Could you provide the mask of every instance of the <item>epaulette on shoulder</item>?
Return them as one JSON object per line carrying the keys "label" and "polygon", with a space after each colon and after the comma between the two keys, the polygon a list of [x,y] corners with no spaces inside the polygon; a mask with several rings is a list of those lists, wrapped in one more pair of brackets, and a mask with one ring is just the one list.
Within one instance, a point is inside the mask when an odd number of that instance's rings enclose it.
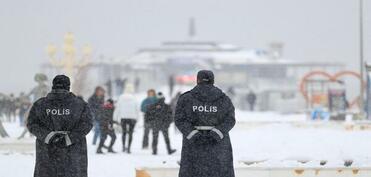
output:
{"label": "epaulette on shoulder", "polygon": [[32,104],[40,104],[44,99],[45,101],[46,97],[42,97],[38,99]]}
{"label": "epaulette on shoulder", "polygon": [[83,97],[77,96],[77,98],[76,96],[77,100],[81,101],[83,104],[88,105],[88,102],[83,99]]}
{"label": "epaulette on shoulder", "polygon": [[188,91],[187,91],[183,93],[179,96],[179,98],[182,97],[187,94],[191,92],[190,90]]}
{"label": "epaulette on shoulder", "polygon": [[83,99],[84,98],[80,96],[76,96],[77,99],[85,102],[85,100]]}

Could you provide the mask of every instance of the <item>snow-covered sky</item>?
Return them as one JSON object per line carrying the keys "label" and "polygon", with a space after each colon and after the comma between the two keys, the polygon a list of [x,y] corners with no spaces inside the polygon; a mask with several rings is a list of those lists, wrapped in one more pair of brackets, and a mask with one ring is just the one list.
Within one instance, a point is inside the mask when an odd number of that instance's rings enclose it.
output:
{"label": "snow-covered sky", "polygon": [[[195,17],[197,25],[197,39],[204,40],[213,40],[235,44],[253,48],[265,48],[270,41],[281,41],[285,43],[285,57],[297,60],[317,60],[339,61],[347,63],[350,69],[358,69],[358,34],[358,0],[352,0],[111,0],[107,1],[95,0],[61,0],[57,1],[43,0],[0,0],[0,92],[17,92],[30,89],[33,85],[33,74],[40,70],[40,64],[46,61],[45,46],[51,42],[61,45],[64,33],[70,31],[75,34],[77,45],[90,44],[95,48],[95,56],[104,55],[108,57],[124,56],[134,51],[137,47],[146,46],[154,46],[165,40],[181,40],[187,38],[187,25],[189,17]],[[365,31],[366,59],[370,56],[370,50],[371,34],[369,29],[371,25],[371,3],[365,0]]]}

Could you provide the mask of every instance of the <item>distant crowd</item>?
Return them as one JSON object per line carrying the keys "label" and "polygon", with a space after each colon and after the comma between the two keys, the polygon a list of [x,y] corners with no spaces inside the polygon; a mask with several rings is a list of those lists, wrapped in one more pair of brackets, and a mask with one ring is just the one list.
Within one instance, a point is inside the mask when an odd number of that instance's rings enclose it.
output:
{"label": "distant crowd", "polygon": [[[2,123],[3,120],[1,118],[3,118],[8,122],[16,122],[16,119],[19,118],[19,122],[21,127],[25,127],[27,114],[32,104],[32,102],[29,98],[29,96],[22,92],[18,97],[15,97],[14,94],[5,95],[0,93],[0,133],[0,137],[7,137],[9,136]],[[27,132],[27,128],[23,128],[25,129],[19,137],[20,138],[24,137]]]}
{"label": "distant crowd", "polygon": [[19,117],[20,126],[24,126],[25,124],[25,119],[27,111],[30,107],[32,103],[28,96],[23,92],[17,97],[13,94],[6,95],[0,93],[0,117],[5,117],[7,122],[15,122],[17,117],[18,119]]}
{"label": "distant crowd", "polygon": [[[121,139],[122,141],[122,151],[124,152],[131,153],[131,147],[133,139],[133,133],[137,123],[141,116],[140,112],[142,112],[144,116],[144,135],[142,141],[142,149],[149,149],[149,136],[152,131],[152,154],[156,155],[158,151],[157,149],[159,133],[162,133],[165,141],[168,154],[173,154],[176,150],[171,148],[168,130],[172,122],[173,124],[176,102],[180,95],[180,92],[171,100],[170,105],[165,103],[165,98],[162,92],[157,92],[153,89],[147,90],[147,96],[139,106],[139,104],[134,94],[134,87],[127,85],[122,95],[120,95],[116,103],[111,99],[105,99],[105,90],[101,87],[97,87],[93,95],[88,100],[89,107],[94,115],[94,128],[93,145],[98,144],[96,153],[103,154],[103,150],[106,149],[110,153],[117,153],[112,149],[117,137],[114,128],[113,129],[115,123],[121,127],[122,135]],[[109,135],[111,140],[108,146],[105,145],[105,141]]]}

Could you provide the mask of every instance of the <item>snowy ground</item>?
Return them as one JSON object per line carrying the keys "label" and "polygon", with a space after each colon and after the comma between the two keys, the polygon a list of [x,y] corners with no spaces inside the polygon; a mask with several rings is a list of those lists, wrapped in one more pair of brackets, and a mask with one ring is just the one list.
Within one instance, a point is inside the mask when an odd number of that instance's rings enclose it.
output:
{"label": "snowy ground", "polygon": [[[357,130],[351,131],[347,130],[339,123],[315,122],[323,126],[305,126],[314,124],[305,120],[305,115],[282,115],[275,113],[252,113],[237,111],[236,115],[238,122],[236,128],[231,131],[231,139],[233,143],[235,166],[246,166],[242,161],[265,161],[252,166],[276,167],[307,166],[318,166],[320,160],[328,160],[327,167],[335,167],[342,166],[345,159],[351,159],[354,161],[353,166],[366,167],[371,167],[371,131],[363,130],[365,131]],[[117,177],[132,177],[135,173],[135,168],[146,167],[171,166],[172,167],[177,166],[177,162],[180,158],[181,142],[181,135],[176,133],[172,127],[171,132],[171,139],[173,146],[179,151],[174,155],[170,156],[166,155],[164,142],[161,136],[159,145],[160,153],[158,156],[152,156],[150,150],[140,150],[143,130],[140,122],[135,132],[132,151],[130,155],[120,152],[122,148],[120,140],[120,133],[115,148],[118,154],[96,155],[95,153],[96,147],[91,145],[91,133],[88,137],[89,149],[89,177],[96,177],[108,176]],[[6,176],[19,177],[32,176],[34,163],[34,156],[33,152],[29,152],[23,153],[8,150],[0,152],[0,176]],[[21,133],[22,129],[15,123],[4,123],[12,137],[16,137]],[[305,164],[297,162],[297,160],[312,160]],[[0,139],[0,143],[11,140]],[[297,126],[299,122],[301,126]]]}

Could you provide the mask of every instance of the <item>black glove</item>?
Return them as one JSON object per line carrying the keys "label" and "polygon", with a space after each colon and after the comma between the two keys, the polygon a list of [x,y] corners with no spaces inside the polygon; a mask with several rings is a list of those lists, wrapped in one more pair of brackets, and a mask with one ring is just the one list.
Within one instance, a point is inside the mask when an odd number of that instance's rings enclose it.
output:
{"label": "black glove", "polygon": [[194,143],[198,145],[207,145],[214,144],[217,142],[209,135],[209,131],[205,131],[201,130],[196,134],[195,134],[193,138],[192,138]]}
{"label": "black glove", "polygon": [[208,145],[216,143],[213,138],[209,135],[209,131],[201,131],[201,135],[202,135],[199,141],[200,143],[201,144]]}
{"label": "black glove", "polygon": [[[189,143],[193,143],[198,140],[200,136],[201,136],[199,131],[196,132],[196,133],[189,138],[190,137],[187,137],[187,138],[189,142]],[[197,130],[193,130],[190,134],[193,134],[191,133]],[[191,135],[187,135],[189,136]]]}
{"label": "black glove", "polygon": [[52,139],[51,140],[51,144],[53,144],[53,145],[58,147],[61,148],[67,147],[65,139],[65,134],[56,133],[58,134],[54,135]]}
{"label": "black glove", "polygon": [[220,142],[222,139],[218,133],[213,130],[209,130],[211,131],[208,131],[208,135],[212,140],[216,142]]}
{"label": "black glove", "polygon": [[217,142],[209,135],[209,131],[208,130],[206,131],[202,130],[198,130],[198,132],[192,136],[189,140],[190,143],[193,143],[197,145],[207,145],[214,144]]}

